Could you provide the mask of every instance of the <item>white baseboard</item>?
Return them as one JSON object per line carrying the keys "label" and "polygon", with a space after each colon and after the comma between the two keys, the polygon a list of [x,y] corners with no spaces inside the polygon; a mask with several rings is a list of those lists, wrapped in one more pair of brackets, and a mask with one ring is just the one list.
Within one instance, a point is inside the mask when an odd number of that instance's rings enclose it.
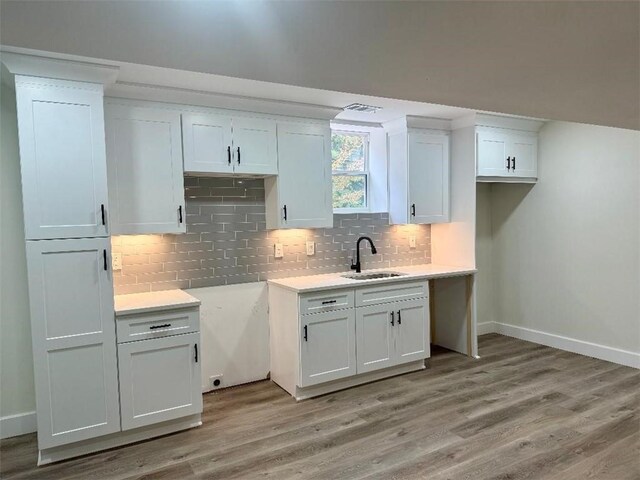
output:
{"label": "white baseboard", "polygon": [[562,336],[522,327],[496,322],[487,322],[482,324],[478,324],[478,334],[493,332],[512,337],[583,355],[600,359],[627,366],[640,369],[640,353],[637,353]]}
{"label": "white baseboard", "polygon": [[490,322],[486,322],[478,323],[477,326],[477,336],[496,332],[495,322],[491,321]]}
{"label": "white baseboard", "polygon": [[36,432],[37,428],[36,417],[36,411],[2,417],[0,417],[0,439],[8,438],[29,433]]}

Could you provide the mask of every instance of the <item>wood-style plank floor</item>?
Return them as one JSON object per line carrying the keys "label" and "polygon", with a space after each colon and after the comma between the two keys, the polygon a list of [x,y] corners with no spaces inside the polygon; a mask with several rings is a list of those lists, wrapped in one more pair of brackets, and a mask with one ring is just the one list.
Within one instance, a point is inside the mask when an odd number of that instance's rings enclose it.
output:
{"label": "wood-style plank floor", "polygon": [[298,403],[272,382],[265,381],[205,395],[204,425],[200,428],[36,469],[36,436],[32,434],[1,441],[1,479],[306,479],[464,479],[639,480],[640,476],[640,374],[638,370],[494,334],[480,337],[480,361],[443,350],[436,350],[427,369]]}

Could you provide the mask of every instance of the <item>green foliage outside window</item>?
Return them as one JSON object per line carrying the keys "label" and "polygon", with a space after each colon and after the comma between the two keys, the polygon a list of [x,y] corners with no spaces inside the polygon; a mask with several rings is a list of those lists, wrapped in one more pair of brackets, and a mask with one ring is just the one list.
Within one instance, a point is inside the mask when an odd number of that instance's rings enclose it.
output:
{"label": "green foliage outside window", "polygon": [[332,136],[332,160],[333,182],[333,208],[366,208],[367,177],[366,170],[367,148],[368,144],[366,135],[361,134],[334,132]]}

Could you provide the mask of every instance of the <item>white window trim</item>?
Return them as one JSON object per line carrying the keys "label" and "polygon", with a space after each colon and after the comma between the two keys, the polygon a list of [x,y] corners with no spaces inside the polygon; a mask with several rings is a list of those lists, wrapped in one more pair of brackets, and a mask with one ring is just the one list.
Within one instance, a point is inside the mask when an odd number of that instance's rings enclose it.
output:
{"label": "white window trim", "polygon": [[371,211],[370,192],[370,171],[369,167],[370,153],[370,136],[369,132],[347,130],[349,129],[331,128],[331,134],[357,135],[365,138],[364,165],[364,170],[360,171],[334,171],[332,168],[332,187],[333,185],[333,176],[338,175],[347,176],[351,175],[356,176],[365,176],[365,207],[355,208],[333,208],[333,213],[338,214],[363,213],[368,213]]}

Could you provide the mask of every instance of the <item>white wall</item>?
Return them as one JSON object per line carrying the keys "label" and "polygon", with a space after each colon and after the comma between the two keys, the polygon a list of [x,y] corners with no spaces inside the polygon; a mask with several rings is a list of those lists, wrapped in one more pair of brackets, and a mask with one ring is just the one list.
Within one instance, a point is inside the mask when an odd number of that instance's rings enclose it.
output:
{"label": "white wall", "polygon": [[[25,247],[18,146],[15,92],[2,82],[0,94],[1,111],[0,122],[0,293],[0,418],[6,417],[35,410],[35,402],[29,308],[28,301]],[[0,425],[4,435],[4,429],[8,428],[4,420]]]}
{"label": "white wall", "polygon": [[512,331],[508,325],[542,339],[566,342],[553,336],[567,337],[576,346],[597,352],[599,347],[608,347],[614,358],[629,359],[639,363],[640,347],[640,132],[562,122],[548,122],[541,131],[539,141],[539,182],[535,185],[494,184],[491,188],[491,205],[494,316],[496,321],[507,325],[503,331]]}

